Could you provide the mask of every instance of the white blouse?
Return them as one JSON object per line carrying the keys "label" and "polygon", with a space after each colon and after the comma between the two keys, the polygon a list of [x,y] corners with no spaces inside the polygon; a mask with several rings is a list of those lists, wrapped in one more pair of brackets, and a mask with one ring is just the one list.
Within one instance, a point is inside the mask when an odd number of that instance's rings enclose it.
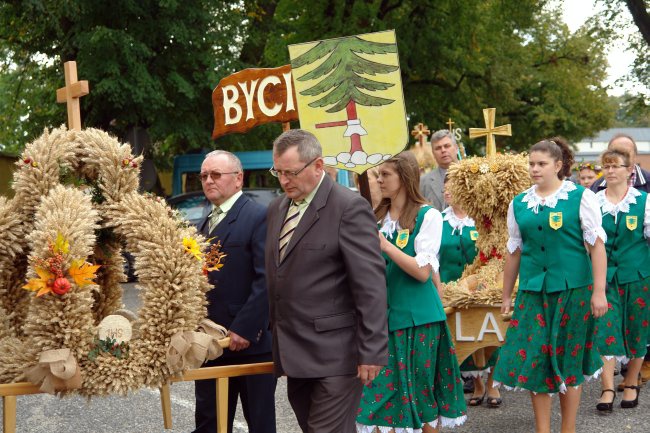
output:
{"label": "white blouse", "polygon": [[[619,203],[615,204],[610,202],[605,193],[605,190],[601,190],[595,194],[603,215],[610,214],[614,217],[615,225],[617,221],[618,212],[629,213],[629,205],[637,203],[636,198],[642,194],[639,191],[633,187],[629,187],[627,193]],[[646,239],[650,239],[650,196],[646,200],[643,223],[644,231],[644,236]]]}
{"label": "white blouse", "polygon": [[[438,255],[442,237],[442,228],[443,222],[441,213],[432,207],[425,213],[424,218],[419,231],[414,240],[415,258],[419,267],[431,265],[434,273],[437,273],[439,269]],[[380,232],[385,235],[387,239],[391,239],[396,232],[401,229],[398,220],[393,220],[388,212],[384,219]]]}
{"label": "white blouse", "polygon": [[443,220],[448,222],[452,228],[452,235],[458,230],[461,236],[464,227],[474,227],[475,223],[473,219],[468,216],[463,217],[465,218],[460,218],[454,213],[453,209],[449,206],[443,210]]}
{"label": "white blouse", "polygon": [[[596,195],[591,190],[586,189],[582,195],[579,210],[579,215],[584,241],[593,246],[598,238],[606,242],[607,237],[602,225],[602,218]],[[522,201],[527,203],[527,209],[537,214],[540,205],[550,208],[555,208],[559,200],[568,200],[568,193],[576,189],[575,184],[565,179],[559,189],[549,196],[541,197],[536,193],[537,184],[525,191]],[[507,244],[507,249],[511,254],[515,252],[517,248],[521,249],[523,243],[520,230],[514,215],[513,204],[512,200],[509,205],[507,216],[507,221],[509,237]]]}

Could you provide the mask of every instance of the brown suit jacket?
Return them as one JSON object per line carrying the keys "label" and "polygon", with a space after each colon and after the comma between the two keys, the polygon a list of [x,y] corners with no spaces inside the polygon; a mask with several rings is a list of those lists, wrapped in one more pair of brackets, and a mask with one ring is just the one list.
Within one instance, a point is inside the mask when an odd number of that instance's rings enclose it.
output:
{"label": "brown suit jacket", "polygon": [[381,254],[375,219],[369,204],[358,194],[333,182],[329,177],[325,176],[313,200],[305,211],[287,247],[284,259],[280,263],[278,247],[279,234],[291,200],[283,195],[270,204],[267,217],[266,268],[270,307],[270,317],[273,333],[273,353],[276,374],[299,378],[313,378],[355,374],[359,364],[386,365],[388,356],[387,341],[385,262]]}

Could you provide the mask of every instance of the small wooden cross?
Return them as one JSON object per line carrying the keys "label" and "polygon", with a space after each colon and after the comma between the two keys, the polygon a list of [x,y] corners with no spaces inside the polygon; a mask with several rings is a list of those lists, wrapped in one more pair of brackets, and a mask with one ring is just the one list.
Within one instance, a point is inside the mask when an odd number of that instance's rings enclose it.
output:
{"label": "small wooden cross", "polygon": [[419,146],[424,146],[428,137],[429,133],[431,132],[428,128],[428,126],[423,124],[424,123],[418,123],[411,132],[411,135],[415,137],[419,142]]}
{"label": "small wooden cross", "polygon": [[67,103],[68,127],[71,130],[81,130],[80,103],[79,98],[88,94],[89,90],[88,81],[78,81],[77,76],[76,61],[69,61],[64,63],[65,83],[65,87],[58,89],[56,94],[57,98],[57,103]]}
{"label": "small wooden cross", "polygon": [[472,139],[487,136],[486,145],[486,157],[491,157],[496,155],[496,147],[494,139],[494,135],[498,135],[511,136],[511,124],[508,124],[496,127],[494,126],[496,108],[487,108],[482,110],[483,112],[486,128],[469,128],[469,138]]}
{"label": "small wooden cross", "polygon": [[453,122],[451,118],[449,118],[447,123],[449,131],[451,132],[449,133],[453,133],[453,131],[452,126],[453,126],[455,122]]}

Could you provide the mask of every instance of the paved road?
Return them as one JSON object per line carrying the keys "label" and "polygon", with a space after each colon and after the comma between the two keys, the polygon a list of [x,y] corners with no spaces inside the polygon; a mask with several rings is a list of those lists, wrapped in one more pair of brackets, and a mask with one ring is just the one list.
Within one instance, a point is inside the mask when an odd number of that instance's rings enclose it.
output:
{"label": "paved road", "polygon": [[[158,391],[145,389],[126,397],[97,398],[90,401],[77,397],[61,399],[47,395],[22,396],[18,398],[18,414],[17,421],[19,433],[75,433],[79,432],[102,433],[151,433],[164,431]],[[599,395],[599,387],[595,382],[586,385],[580,410],[578,433],[650,433],[650,397],[647,386],[641,394],[639,407],[633,410],[616,409],[610,416],[599,415],[593,406]],[[504,392],[504,405],[498,409],[483,407],[470,408],[468,422],[460,428],[444,430],[459,433],[528,433],[535,432],[529,398],[526,393]],[[194,397],[192,383],[176,383],[171,386],[173,427],[169,432],[190,432],[193,428]],[[277,428],[278,433],[301,433],[286,399],[286,380],[280,380],[276,394]],[[124,304],[133,309],[139,305],[137,289],[132,285],[126,285]],[[554,400],[553,413],[554,432],[559,432],[559,406],[557,396]],[[247,432],[240,410],[236,418],[235,433]]]}

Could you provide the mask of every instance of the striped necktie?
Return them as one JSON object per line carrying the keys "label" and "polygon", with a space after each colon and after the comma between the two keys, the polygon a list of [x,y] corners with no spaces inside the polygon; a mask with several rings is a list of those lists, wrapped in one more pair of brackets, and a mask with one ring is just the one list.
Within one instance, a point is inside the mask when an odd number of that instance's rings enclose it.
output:
{"label": "striped necktie", "polygon": [[279,242],[279,246],[280,260],[283,260],[287,247],[293,233],[299,222],[300,218],[300,204],[304,203],[302,201],[298,202],[292,202],[287,212],[282,228],[280,232]]}
{"label": "striped necktie", "polygon": [[209,223],[209,232],[212,232],[219,222],[219,221],[221,217],[224,212],[223,211],[219,206],[215,206],[210,216]]}

